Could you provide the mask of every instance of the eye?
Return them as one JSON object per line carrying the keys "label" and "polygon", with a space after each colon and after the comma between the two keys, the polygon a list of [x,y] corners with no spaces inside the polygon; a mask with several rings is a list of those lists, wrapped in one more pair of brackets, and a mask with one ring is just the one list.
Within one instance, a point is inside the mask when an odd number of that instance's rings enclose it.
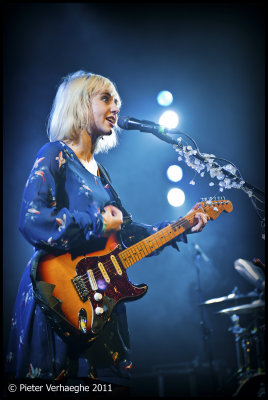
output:
{"label": "eye", "polygon": [[109,96],[108,95],[104,95],[101,97],[101,101],[102,100],[107,103],[109,102]]}

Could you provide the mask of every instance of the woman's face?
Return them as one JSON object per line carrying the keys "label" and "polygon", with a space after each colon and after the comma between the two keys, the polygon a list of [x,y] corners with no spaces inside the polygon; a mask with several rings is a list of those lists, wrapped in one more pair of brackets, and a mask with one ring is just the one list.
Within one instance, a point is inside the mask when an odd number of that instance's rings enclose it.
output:
{"label": "woman's face", "polygon": [[89,127],[89,133],[94,134],[98,136],[110,135],[112,133],[112,129],[115,125],[117,121],[117,115],[120,109],[119,106],[119,101],[117,97],[113,95],[108,91],[107,91],[96,94],[91,101],[91,115]]}

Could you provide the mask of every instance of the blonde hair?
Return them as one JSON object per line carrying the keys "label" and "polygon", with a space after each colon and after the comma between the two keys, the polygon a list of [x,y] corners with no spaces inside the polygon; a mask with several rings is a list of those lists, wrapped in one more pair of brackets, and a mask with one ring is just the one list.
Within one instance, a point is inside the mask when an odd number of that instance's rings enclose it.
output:
{"label": "blonde hair", "polygon": [[[92,97],[100,92],[110,91],[111,95],[117,98],[119,108],[121,101],[114,83],[105,77],[80,70],[74,73],[68,75],[62,79],[62,82],[58,88],[48,120],[47,131],[50,142],[66,139],[72,140],[77,138],[82,130],[88,127],[90,120],[90,106]],[[95,153],[102,152],[106,152],[117,144],[117,137],[116,132],[118,128],[116,126],[110,135],[102,137],[97,143]]]}

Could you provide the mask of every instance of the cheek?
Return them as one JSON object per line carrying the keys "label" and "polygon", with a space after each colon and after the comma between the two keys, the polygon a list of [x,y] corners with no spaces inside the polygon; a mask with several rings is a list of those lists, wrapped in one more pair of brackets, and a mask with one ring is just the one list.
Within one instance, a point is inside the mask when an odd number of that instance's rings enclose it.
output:
{"label": "cheek", "polygon": [[92,107],[90,111],[90,118],[94,121],[96,122],[102,118],[103,118],[104,113],[100,106],[95,106],[97,105],[92,104]]}
{"label": "cheek", "polygon": [[92,104],[89,110],[89,123],[94,124],[98,121],[99,117],[99,111],[97,106],[93,104]]}

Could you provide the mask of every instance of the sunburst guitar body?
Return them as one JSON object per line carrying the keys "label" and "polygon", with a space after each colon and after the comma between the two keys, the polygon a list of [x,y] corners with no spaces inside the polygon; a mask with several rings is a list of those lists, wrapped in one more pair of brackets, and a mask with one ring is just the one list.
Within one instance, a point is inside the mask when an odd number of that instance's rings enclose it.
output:
{"label": "sunburst guitar body", "polygon": [[77,334],[90,341],[96,338],[110,319],[112,313],[117,303],[121,301],[125,302],[138,299],[144,295],[148,288],[145,284],[135,285],[130,282],[126,273],[126,269],[135,263],[172,240],[196,223],[195,212],[204,212],[208,214],[211,220],[215,220],[222,211],[231,212],[233,207],[230,201],[223,199],[203,201],[199,204],[199,208],[191,213],[150,236],[124,250],[114,234],[107,239],[105,249],[71,259],[71,254],[67,253],[58,256],[46,255],[39,261],[36,274],[36,287],[44,302],[51,312],[67,326],[66,335]]}

